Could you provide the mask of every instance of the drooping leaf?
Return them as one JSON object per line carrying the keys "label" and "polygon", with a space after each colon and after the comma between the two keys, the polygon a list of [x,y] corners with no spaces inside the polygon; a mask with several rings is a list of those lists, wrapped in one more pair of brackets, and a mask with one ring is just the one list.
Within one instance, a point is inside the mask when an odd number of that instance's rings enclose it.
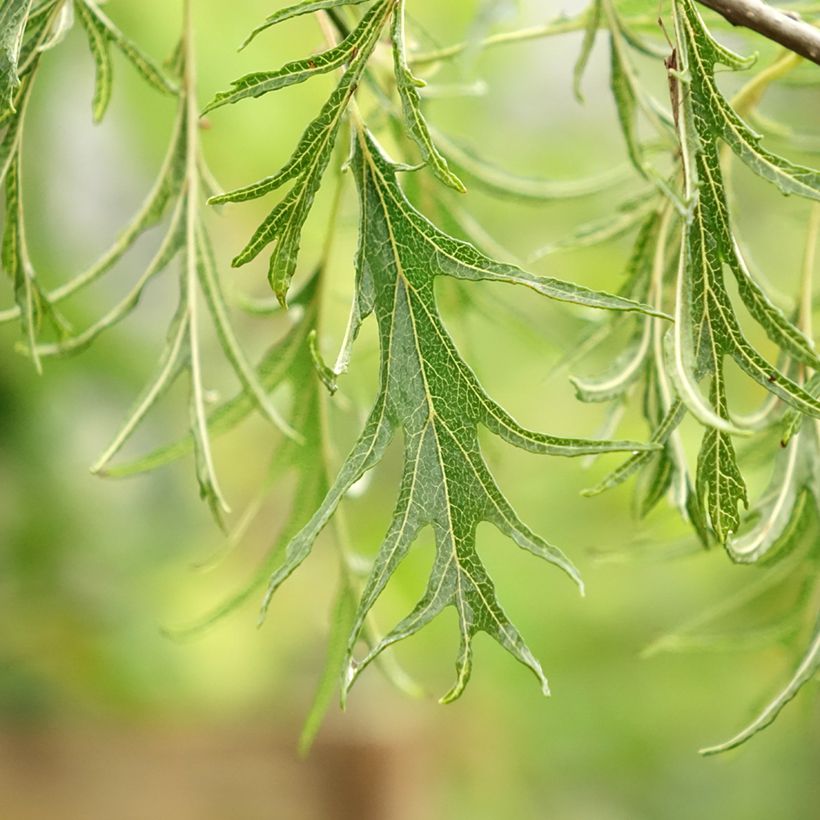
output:
{"label": "drooping leaf", "polygon": [[401,101],[403,114],[408,127],[409,133],[417,145],[425,162],[429,164],[435,175],[446,185],[461,193],[466,191],[464,184],[450,169],[446,160],[439,151],[433,141],[428,124],[421,111],[421,99],[418,91],[425,83],[413,74],[407,62],[405,39],[405,21],[406,5],[405,0],[398,0],[393,16],[392,39],[394,67],[397,90]]}
{"label": "drooping leaf", "polygon": [[14,100],[16,92],[20,85],[20,78],[18,74],[18,65],[25,27],[31,6],[32,0],[3,0],[0,6],[0,110],[15,109]]}
{"label": "drooping leaf", "polygon": [[793,194],[820,200],[820,171],[797,165],[759,146],[760,138],[735,112],[717,88],[714,75],[716,65],[721,64],[736,70],[749,67],[755,58],[745,59],[717,43],[706,28],[692,0],[681,0],[676,4],[680,12],[678,16],[688,52],[692,105],[699,133],[710,132],[720,136],[751,170],[773,183],[785,194]]}
{"label": "drooping leaf", "polygon": [[[137,212],[108,249],[88,268],[80,273],[70,277],[46,295],[50,304],[57,304],[92,284],[109,271],[127,252],[144,233],[162,221],[171,203],[176,199],[184,181],[186,140],[183,117],[177,116],[168,150],[158,173],[156,181]],[[0,312],[0,323],[12,321],[20,315],[17,307]]]}
{"label": "drooping leaf", "polygon": [[777,717],[780,712],[798,693],[805,684],[813,679],[820,663],[820,626],[817,626],[811,643],[787,684],[753,721],[738,733],[728,740],[719,744],[701,749],[700,753],[704,755],[711,755],[727,751],[744,743],[771,724]]}
{"label": "drooping leaf", "polygon": [[[729,234],[718,154],[714,136],[708,133],[698,133],[698,146],[687,170],[700,183],[696,205],[685,232],[685,240],[682,245],[676,308],[676,322],[670,345],[671,371],[682,399],[690,411],[704,424],[729,433],[742,432],[726,418],[715,414],[698,391],[697,382],[705,375],[717,371],[724,354],[730,355],[743,370],[763,387],[803,413],[820,417],[820,402],[757,352],[744,335],[724,283],[723,268],[726,263],[736,272],[742,295],[754,316],[774,339],[805,359],[813,360],[815,354],[806,338],[784,318],[750,281]],[[684,115],[684,127],[696,128],[697,118]]]}
{"label": "drooping leaf", "polygon": [[368,12],[351,35],[351,57],[344,75],[316,118],[307,128],[289,161],[279,172],[256,183],[212,198],[210,203],[239,202],[260,197],[292,181],[292,188],[262,223],[246,246],[233,260],[233,266],[240,266],[252,260],[269,244],[276,243],[269,264],[269,280],[278,299],[284,304],[295,268],[301,240],[301,232],[330,159],[343,116],[365,69],[369,58],[394,7],[394,0],[378,0]]}
{"label": "drooping leaf", "polygon": [[[605,442],[552,437],[525,430],[489,398],[457,350],[439,319],[433,291],[434,278],[445,275],[468,280],[483,279],[524,284],[548,295],[589,305],[634,309],[639,306],[621,298],[579,290],[529,275],[511,266],[493,262],[467,244],[442,234],[409,204],[397,183],[395,168],[364,129],[357,136],[352,164],[361,203],[360,241],[357,262],[357,287],[349,343],[355,338],[362,320],[375,311],[381,340],[381,386],[369,419],[320,508],[287,548],[284,562],[271,578],[265,605],[279,585],[301,564],[346,491],[380,460],[395,432],[403,433],[405,452],[404,472],[393,519],[361,598],[349,642],[345,692],[359,672],[391,644],[418,631],[448,605],[457,608],[461,638],[457,682],[443,700],[451,700],[462,692],[470,673],[472,636],[485,630],[546,684],[541,668],[505,614],[475,548],[475,529],[482,520],[490,521],[520,547],[556,565],[578,581],[577,571],[561,552],[530,531],[515,514],[492,478],[478,447],[477,426],[481,424],[510,443],[535,453],[572,455],[644,448],[634,442]],[[426,593],[413,612],[373,647],[359,665],[352,658],[365,618],[421,529],[432,526],[436,542],[436,558]]]}
{"label": "drooping leaf", "polygon": [[302,1],[284,8],[269,16],[263,23],[256,27],[240,46],[240,50],[244,48],[261,33],[271,27],[286,20],[305,14],[351,5],[358,5],[371,0],[302,0]]}
{"label": "drooping leaf", "polygon": [[[730,434],[709,426],[704,434],[698,457],[696,487],[698,495],[708,513],[711,528],[720,542],[725,544],[729,537],[738,530],[740,519],[738,505],[748,506],[747,489],[737,461],[737,457]],[[712,377],[711,402],[716,413],[723,419],[728,414],[722,363],[718,363]]]}
{"label": "drooping leaf", "polygon": [[564,180],[529,177],[513,174],[484,160],[471,147],[466,147],[431,125],[430,132],[445,156],[462,172],[478,185],[496,195],[526,201],[541,202],[582,197],[602,192],[624,182],[629,176],[629,167],[622,165],[588,177]]}
{"label": "drooping leaf", "polygon": [[812,486],[812,468],[817,457],[818,441],[811,425],[807,425],[805,430],[793,436],[777,455],[769,487],[763,495],[763,500],[756,508],[758,519],[753,526],[744,531],[737,533],[727,540],[726,549],[731,558],[738,563],[752,563],[786,551],[802,536],[805,529],[820,508],[820,500],[814,498]]}
{"label": "drooping leaf", "polygon": [[110,102],[112,91],[112,78],[113,70],[110,49],[110,42],[99,25],[95,23],[94,19],[88,7],[80,1],[76,6],[79,19],[86,33],[90,49],[94,59],[96,69],[94,97],[92,102],[93,116],[95,122],[100,122],[103,118]]}
{"label": "drooping leaf", "polygon": [[[94,107],[96,117],[104,113],[110,91],[110,65],[100,49],[103,43],[108,43],[116,48],[135,69],[146,82],[160,92],[166,94],[176,94],[178,90],[175,84],[169,80],[158,66],[105,15],[94,0],[73,0],[84,27],[89,34],[89,41],[97,64],[98,76]],[[100,77],[101,71],[104,76]]]}
{"label": "drooping leaf", "polygon": [[583,94],[581,88],[582,80],[588,64],[602,18],[602,0],[592,0],[586,12],[587,20],[580,52],[575,64],[573,74],[573,88],[575,96],[578,101],[583,101]]}

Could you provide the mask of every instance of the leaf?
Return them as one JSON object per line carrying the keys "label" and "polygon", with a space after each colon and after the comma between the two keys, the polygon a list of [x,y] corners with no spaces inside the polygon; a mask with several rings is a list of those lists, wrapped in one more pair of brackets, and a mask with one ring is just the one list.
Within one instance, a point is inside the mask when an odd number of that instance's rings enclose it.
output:
{"label": "leaf", "polygon": [[43,319],[48,319],[58,334],[65,332],[65,323],[52,307],[48,299],[40,289],[35,270],[30,258],[25,231],[25,218],[22,201],[22,185],[21,180],[22,152],[19,141],[5,176],[5,199],[4,226],[0,251],[0,261],[4,270],[12,281],[17,316],[19,317],[24,338],[23,350],[29,354],[38,373],[43,371],[37,351],[36,339]]}
{"label": "leaf", "polygon": [[31,7],[31,0],[2,0],[0,7],[0,111],[8,110],[15,111],[14,100],[21,79],[18,75],[18,64],[26,23]]}
{"label": "leaf", "polygon": [[[92,472],[109,474],[108,463],[119,451],[156,403],[181,373],[185,373],[190,384],[189,407],[190,448],[194,452],[196,473],[201,495],[208,503],[218,523],[222,525],[222,513],[230,511],[220,489],[212,453],[201,347],[200,300],[202,296],[224,353],[250,402],[287,436],[295,439],[299,436],[282,417],[272,403],[254,368],[249,363],[230,321],[219,282],[210,241],[201,221],[200,187],[203,164],[199,149],[198,124],[193,89],[187,87],[180,96],[176,128],[160,179],[137,221],[138,229],[159,216],[169,200],[175,199],[174,212],[166,235],[154,259],[123,300],[83,333],[47,352],[57,354],[85,347],[103,331],[125,316],[137,303],[146,284],[179,256],[179,304],[168,330],[166,344],[155,376],[146,386],[132,411],[107,449],[92,467]],[[180,55],[182,72],[188,83],[194,74],[188,67],[190,59],[190,34]],[[124,253],[122,241],[113,255]],[[131,232],[125,244],[134,240]]]}
{"label": "leaf", "polygon": [[80,1],[76,6],[79,19],[86,33],[90,49],[94,58],[96,68],[95,77],[95,89],[92,105],[94,122],[101,122],[110,102],[112,90],[112,77],[113,71],[108,38],[96,23],[87,6]]}
{"label": "leaf", "polygon": [[217,93],[202,113],[206,114],[225,105],[234,104],[245,99],[255,98],[271,92],[303,82],[313,77],[341,68],[354,58],[367,32],[366,28],[355,30],[336,46],[305,59],[290,62],[276,70],[250,73],[232,82],[229,90]]}
{"label": "leaf", "polygon": [[[127,252],[142,235],[161,221],[167,212],[169,204],[177,198],[184,179],[186,142],[183,117],[177,116],[169,147],[154,185],[136,214],[111,245],[89,268],[72,277],[67,277],[65,282],[48,293],[47,298],[50,304],[57,304],[96,281],[111,269]],[[19,316],[19,308],[0,311],[0,323],[12,321]]]}
{"label": "leaf", "polygon": [[[720,542],[725,544],[731,535],[737,531],[740,523],[738,504],[748,508],[747,489],[737,462],[737,458],[731,438],[726,432],[710,427],[705,432],[698,457],[696,476],[696,490],[708,514],[710,527]],[[715,411],[722,419],[728,416],[722,364],[719,364],[713,374],[711,400]]]}
{"label": "leaf", "polygon": [[805,360],[815,356],[808,340],[768,303],[759,288],[755,287],[736,254],[736,246],[730,237],[716,144],[708,135],[699,135],[699,148],[688,171],[696,171],[700,185],[696,205],[685,231],[685,240],[682,244],[676,300],[676,320],[669,348],[672,374],[682,400],[701,423],[729,433],[743,433],[728,418],[714,414],[697,390],[697,383],[705,374],[717,371],[724,354],[731,355],[742,369],[763,387],[803,413],[820,417],[820,402],[757,352],[744,336],[724,284],[723,265],[727,262],[736,273],[742,293],[753,314],[772,337]]}
{"label": "leaf", "polygon": [[749,271],[741,250],[730,225],[729,212],[717,148],[712,140],[702,139],[697,165],[701,214],[706,223],[707,229],[714,232],[712,237],[719,257],[731,270],[737,283],[739,294],[749,312],[773,342],[796,359],[812,367],[820,367],[820,361],[814,349],[813,343],[771,301]]}
{"label": "leaf", "polygon": [[356,613],[356,598],[354,592],[345,579],[342,583],[333,609],[326,661],[311,707],[303,725],[298,744],[299,752],[302,756],[306,756],[312,746],[319,729],[329,708],[340,679],[345,669],[347,650],[347,641],[348,635],[353,626]]}
{"label": "leaf", "polygon": [[724,752],[743,744],[772,723],[777,717],[780,712],[798,693],[803,686],[814,677],[820,663],[820,626],[816,626],[813,639],[807,651],[801,660],[793,675],[786,685],[752,722],[730,739],[722,743],[701,749],[700,754],[705,755],[711,755]]}
{"label": "leaf", "polygon": [[[175,95],[178,91],[176,85],[172,83],[147,55],[142,52],[131,40],[126,37],[100,9],[94,0],[73,0],[77,9],[84,27],[91,37],[91,28],[96,32],[95,42],[91,44],[98,70],[98,85],[95,94],[95,117],[98,110],[101,116],[105,109],[105,97],[111,91],[100,87],[100,75],[101,67],[95,44],[99,42],[107,42],[116,47],[146,82],[161,93]],[[98,93],[102,93],[102,103],[97,100]],[[110,71],[110,67],[103,67],[103,71]]]}
{"label": "leaf", "polygon": [[573,88],[576,99],[580,102],[584,101],[581,86],[582,80],[594,45],[596,36],[601,23],[602,11],[602,0],[592,0],[587,10],[587,20],[580,52],[574,67],[573,78]]}
{"label": "leaf", "polygon": [[368,12],[350,36],[356,44],[355,52],[342,78],[317,117],[307,128],[289,161],[278,173],[251,185],[210,199],[211,204],[244,201],[262,196],[277,189],[287,182],[293,181],[293,187],[262,223],[244,248],[231,263],[237,268],[255,258],[269,244],[276,243],[269,265],[269,281],[279,301],[284,305],[296,264],[301,238],[301,232],[330,159],[344,113],[354,93],[381,32],[393,8],[393,0],[379,0]]}
{"label": "leaf", "polygon": [[811,493],[812,465],[817,456],[818,442],[808,426],[806,431],[793,436],[776,457],[770,485],[764,495],[764,501],[755,509],[760,518],[753,527],[726,540],[726,548],[729,555],[737,563],[753,563],[786,550],[802,535],[817,503],[812,500]]}
{"label": "leaf", "polygon": [[[546,692],[544,673],[497,600],[493,585],[475,549],[475,530],[480,521],[489,520],[520,547],[556,565],[580,583],[576,570],[562,553],[529,530],[515,514],[494,481],[479,451],[477,426],[481,424],[510,443],[532,452],[565,455],[640,449],[646,445],[558,438],[525,430],[489,398],[456,349],[439,319],[432,286],[437,276],[521,282],[547,293],[565,294],[563,285],[546,285],[514,268],[493,262],[468,245],[443,235],[408,203],[396,181],[396,170],[367,131],[358,131],[352,162],[361,204],[360,243],[357,257],[356,298],[347,342],[351,344],[363,319],[375,311],[380,333],[381,371],[379,392],[367,423],[319,509],[288,545],[284,561],[271,578],[264,607],[278,587],[307,557],[317,536],[351,486],[380,461],[395,432],[403,433],[405,450],[403,478],[393,519],[363,592],[349,640],[344,694],[360,671],[390,645],[418,631],[448,605],[457,608],[461,638],[457,682],[443,700],[452,700],[462,692],[471,671],[471,638],[480,630],[488,633],[537,676]],[[360,664],[352,659],[365,619],[419,532],[429,524],[436,538],[436,557],[426,593],[413,612],[375,645]],[[584,292],[581,303],[599,306],[617,298]]]}
{"label": "leaf", "polygon": [[529,261],[532,262],[557,252],[594,246],[619,237],[627,233],[637,226],[645,222],[647,215],[657,210],[657,201],[654,197],[643,194],[613,208],[613,213],[602,218],[581,224],[570,233],[557,240],[542,246],[530,254]]}
{"label": "leaf", "polygon": [[690,81],[693,113],[700,133],[713,133],[719,135],[751,170],[773,183],[785,194],[794,194],[813,199],[820,199],[820,171],[797,165],[759,146],[760,138],[735,112],[717,88],[714,75],[715,66],[719,63],[736,70],[748,67],[754,59],[745,59],[718,44],[709,34],[691,0],[680,0],[678,18],[682,29],[690,63]]}
{"label": "leaf", "polygon": [[263,23],[256,27],[241,45],[240,50],[244,48],[262,32],[279,23],[300,15],[351,5],[358,5],[371,0],[303,0],[303,1],[289,6],[269,16]]}
{"label": "leaf", "polygon": [[487,162],[473,150],[451,139],[431,125],[430,132],[445,155],[464,173],[483,188],[499,196],[536,202],[583,197],[604,191],[624,181],[628,176],[628,166],[619,166],[589,177],[565,180],[533,178],[512,174]]}
{"label": "leaf", "polygon": [[397,90],[401,101],[404,118],[408,126],[409,133],[417,145],[425,162],[430,166],[434,174],[446,185],[461,193],[467,192],[464,184],[449,168],[446,160],[437,149],[432,139],[428,125],[421,111],[421,100],[418,89],[426,83],[414,76],[407,62],[405,40],[405,22],[406,0],[398,0],[393,16],[392,36],[394,68]]}
{"label": "leaf", "polygon": [[25,80],[17,95],[18,105],[19,110],[10,117],[0,145],[0,184],[4,183],[10,168],[18,156],[18,149],[21,143],[24,117],[23,115],[28,103],[30,84],[30,80]]}

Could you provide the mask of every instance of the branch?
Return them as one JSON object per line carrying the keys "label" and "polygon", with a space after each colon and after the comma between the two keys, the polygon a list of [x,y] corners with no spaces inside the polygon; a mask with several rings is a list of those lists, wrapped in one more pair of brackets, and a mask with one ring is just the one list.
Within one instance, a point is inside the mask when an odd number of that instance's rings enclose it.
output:
{"label": "branch", "polygon": [[749,28],[820,66],[820,29],[802,20],[794,13],[772,7],[761,0],[697,0],[702,4],[719,13],[733,25]]}

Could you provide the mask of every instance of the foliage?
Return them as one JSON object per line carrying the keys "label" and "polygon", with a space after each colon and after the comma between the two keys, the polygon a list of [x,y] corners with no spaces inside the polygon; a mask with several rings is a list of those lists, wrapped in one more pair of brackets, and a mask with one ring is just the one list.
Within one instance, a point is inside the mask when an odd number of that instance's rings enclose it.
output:
{"label": "foliage", "polygon": [[[267,581],[263,610],[277,589],[306,558],[322,528],[332,526],[339,549],[342,581],[334,611],[328,666],[304,735],[308,746],[339,679],[343,701],[359,673],[376,658],[399,686],[413,688],[383,650],[422,629],[446,607],[456,609],[460,636],[456,681],[442,701],[458,698],[470,677],[474,634],[485,631],[548,686],[540,664],[505,612],[475,545],[478,524],[490,521],[516,545],[582,581],[570,558],[521,522],[481,456],[479,427],[526,452],[574,457],[624,452],[629,456],[587,495],[594,496],[635,477],[637,514],[644,518],[667,497],[704,548],[718,542],[734,562],[760,565],[763,596],[794,587],[802,590],[773,639],[809,639],[792,679],[748,729],[707,753],[738,745],[768,723],[814,674],[818,663],[816,572],[820,494],[820,387],[812,330],[814,250],[820,225],[820,205],[813,206],[800,289],[795,305],[779,306],[747,258],[735,227],[727,173],[733,156],[784,194],[820,201],[820,173],[773,152],[749,124],[764,89],[796,66],[793,56],[779,56],[755,75],[733,101],[726,98],[716,78],[717,70],[746,71],[754,64],[719,43],[691,0],[673,0],[658,28],[635,3],[594,0],[581,16],[423,53],[408,38],[406,0],[305,0],[277,11],[252,31],[243,47],[270,28],[303,14],[317,15],[327,48],[309,57],[238,78],[203,109],[207,113],[335,72],[336,84],[283,166],[266,178],[221,194],[201,154],[190,1],[179,48],[161,69],[116,27],[93,0],[5,0],[0,8],[0,177],[6,201],[1,264],[11,280],[14,305],[0,312],[0,321],[20,321],[22,350],[39,369],[42,359],[79,354],[136,308],[148,283],[179,260],[179,297],[156,372],[93,471],[114,477],[143,472],[193,451],[200,492],[221,524],[227,509],[216,473],[210,443],[257,409],[283,434],[265,483],[228,538],[238,542],[266,495],[289,470],[297,473],[296,501],[260,574],[243,590],[185,632],[193,634],[239,605]],[[533,274],[492,256],[505,256],[453,199],[474,184],[497,194],[535,201],[579,197],[610,189],[626,177],[624,168],[570,183],[513,177],[431,126],[424,115],[424,75],[467,50],[572,31],[584,32],[573,81],[577,97],[599,34],[609,43],[611,90],[632,171],[642,187],[605,217],[539,250],[534,259],[635,233],[632,255],[616,294]],[[26,111],[40,62],[77,19],[96,66],[93,119],[104,117],[112,92],[112,46],[157,93],[176,95],[178,111],[165,160],[144,205],[96,263],[48,292],[41,287],[28,250],[21,171]],[[445,328],[434,288],[440,276],[467,284],[480,280],[521,286],[555,301],[606,311],[573,357],[573,365],[596,349],[624,347],[603,374],[572,376],[579,401],[610,403],[613,425],[633,403],[646,424],[648,441],[578,439],[526,430],[487,394]],[[232,263],[237,267],[269,252],[268,280],[279,304],[295,317],[288,331],[254,366],[242,348],[225,299],[202,204],[242,203],[289,186]],[[305,224],[327,175],[334,176],[335,196],[328,233],[335,231],[345,177],[353,177],[360,209],[354,293],[345,340],[332,367],[319,352],[324,273],[332,247],[290,300]],[[365,572],[348,544],[341,503],[354,485],[381,461],[395,433],[402,434],[403,466],[395,510],[377,555]],[[359,436],[334,476],[327,405],[346,369],[361,325],[374,313],[380,344],[378,392]],[[149,228],[164,223],[165,233],[152,260],[123,298],[83,331],[74,331],[60,313],[59,303],[103,277]],[[110,464],[146,415],[183,372],[191,387],[188,436],[130,463]],[[411,612],[382,634],[371,611],[422,530],[431,527],[436,551],[426,590]],[[241,387],[235,397],[209,410],[206,400],[200,301]],[[735,366],[767,393],[760,411],[743,417],[732,406],[728,369]],[[765,449],[772,467],[771,486],[751,502],[742,449]],[[689,648],[728,608],[659,641],[652,649]],[[663,105],[647,89],[638,66],[648,60],[668,74],[669,101]],[[688,417],[704,428],[693,470],[679,429]],[[409,192],[422,186],[440,224],[434,224]],[[295,398],[286,412],[277,398],[285,386]],[[741,613],[757,599],[753,595],[731,605]],[[473,243],[458,237],[453,222],[466,226]],[[249,304],[250,310],[276,312],[276,306]]]}

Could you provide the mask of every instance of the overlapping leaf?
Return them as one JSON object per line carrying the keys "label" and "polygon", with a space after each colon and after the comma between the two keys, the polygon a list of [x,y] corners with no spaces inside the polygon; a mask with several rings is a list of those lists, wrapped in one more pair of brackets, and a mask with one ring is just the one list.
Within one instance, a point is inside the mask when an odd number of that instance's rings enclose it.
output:
{"label": "overlapping leaf", "polygon": [[80,21],[87,34],[90,49],[96,63],[96,79],[93,106],[94,120],[99,121],[103,117],[111,97],[112,83],[112,71],[110,47],[114,46],[137,71],[148,84],[163,94],[176,94],[177,88],[147,55],[143,52],[112,23],[93,0],[74,0],[74,6]]}
{"label": "overlapping leaf", "polygon": [[773,183],[785,194],[794,194],[813,199],[820,199],[820,172],[793,163],[759,146],[760,138],[735,112],[717,88],[714,75],[716,63],[734,69],[747,68],[754,59],[744,59],[716,42],[708,32],[692,0],[677,0],[678,18],[687,52],[693,114],[698,121],[698,132],[719,135],[751,170]]}
{"label": "overlapping leaf", "polygon": [[[653,311],[629,300],[534,276],[486,258],[471,246],[441,233],[409,204],[398,185],[394,166],[364,129],[357,139],[352,164],[361,203],[360,241],[357,262],[357,288],[349,338],[351,344],[363,319],[375,312],[381,340],[381,387],[366,425],[323,502],[304,529],[288,545],[284,562],[271,579],[268,598],[308,555],[317,536],[348,489],[379,462],[395,432],[403,433],[405,458],[404,470],[393,519],[361,598],[348,645],[349,671],[345,686],[386,647],[418,631],[449,605],[457,609],[461,639],[457,681],[444,700],[458,697],[470,676],[472,639],[478,630],[488,633],[546,684],[541,668],[506,615],[474,546],[476,526],[487,519],[520,547],[556,565],[578,581],[577,571],[560,551],[533,533],[519,520],[492,478],[478,448],[477,425],[482,425],[511,444],[536,453],[570,455],[642,449],[644,444],[559,438],[527,431],[489,398],[455,348],[438,315],[433,290],[436,276],[519,283],[551,297],[593,307]],[[436,557],[427,590],[411,614],[395,627],[358,664],[351,660],[364,620],[421,530],[430,525],[436,539]]]}
{"label": "overlapping leaf", "polygon": [[240,202],[260,197],[290,182],[292,186],[290,190],[259,227],[249,242],[233,261],[234,266],[240,266],[252,260],[269,245],[275,243],[269,266],[269,279],[278,299],[284,304],[297,261],[302,230],[329,162],[345,111],[352,98],[382,31],[395,7],[395,0],[377,0],[342,44],[315,58],[287,65],[279,71],[264,75],[250,75],[234,84],[234,89],[217,96],[207,110],[297,82],[347,63],[347,68],[337,86],[318,115],[305,131],[290,159],[278,173],[250,185],[212,198],[211,203]]}
{"label": "overlapping leaf", "polygon": [[[14,106],[3,113],[1,125],[5,127],[0,147],[0,182],[5,182],[6,206],[6,249],[3,259],[6,272],[14,282],[15,305],[0,312],[0,323],[21,319],[26,350],[38,368],[40,357],[75,345],[79,347],[86,345],[81,339],[64,339],[65,324],[53,308],[56,304],[97,279],[114,265],[142,232],[161,220],[174,188],[179,185],[178,157],[168,155],[159,182],[134,220],[121,234],[116,243],[91,268],[71,278],[47,294],[41,291],[37,274],[31,261],[23,223],[24,193],[20,178],[24,145],[24,128],[26,111],[42,55],[60,41],[72,22],[74,9],[89,32],[91,49],[98,63],[98,78],[95,96],[95,115],[101,116],[110,95],[110,63],[107,57],[107,44],[114,43],[150,84],[166,93],[174,92],[175,87],[133,43],[125,37],[91,0],[48,0],[28,7],[18,49],[20,81],[13,98]],[[45,354],[38,340],[44,317],[49,319],[59,340],[47,346]],[[119,316],[107,316],[97,323],[102,327],[112,324]],[[15,4],[5,3],[3,13]]]}
{"label": "overlapping leaf", "polygon": [[20,83],[18,72],[18,65],[25,27],[33,0],[3,0],[0,10],[0,111],[14,110],[14,98]]}

